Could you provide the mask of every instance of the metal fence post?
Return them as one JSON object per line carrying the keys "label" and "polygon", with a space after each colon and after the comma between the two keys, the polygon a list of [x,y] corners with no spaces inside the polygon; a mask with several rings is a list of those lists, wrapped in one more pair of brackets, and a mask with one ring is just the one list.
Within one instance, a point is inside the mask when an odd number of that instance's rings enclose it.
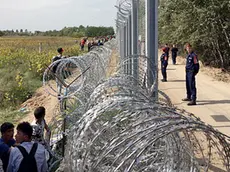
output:
{"label": "metal fence post", "polygon": [[[155,83],[154,88],[155,91],[153,96],[156,101],[158,98],[158,20],[157,16],[158,8],[158,0],[146,0],[146,56],[151,60],[148,60],[147,69],[147,75],[148,87]],[[151,72],[152,70],[153,72],[153,73]]]}
{"label": "metal fence post", "polygon": [[131,59],[132,51],[131,47],[132,41],[132,24],[131,13],[128,17],[128,24],[127,22],[128,26],[128,50],[127,48],[128,52],[128,57],[127,55],[128,61],[128,75],[132,75],[132,57]]}
{"label": "metal fence post", "polygon": [[128,65],[127,61],[128,55],[128,28],[126,24],[124,27],[124,44],[125,58],[123,59],[127,62],[123,65],[125,65],[125,74],[127,74],[128,70]]}
{"label": "metal fence post", "polygon": [[[121,59],[119,60],[123,61],[125,58],[125,29],[123,26],[119,28],[120,36],[120,55]],[[125,73],[125,66],[123,69],[123,73]]]}
{"label": "metal fence post", "polygon": [[138,8],[139,0],[132,0],[132,9],[131,13],[132,19],[132,56],[133,54],[132,71],[133,77],[136,79],[138,79],[138,55],[137,57],[138,53]]}

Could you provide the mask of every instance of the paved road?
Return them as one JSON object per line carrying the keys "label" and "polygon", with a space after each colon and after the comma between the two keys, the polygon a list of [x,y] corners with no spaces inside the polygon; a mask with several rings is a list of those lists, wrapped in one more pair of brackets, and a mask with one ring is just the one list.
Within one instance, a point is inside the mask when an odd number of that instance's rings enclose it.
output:
{"label": "paved road", "polygon": [[[212,125],[216,129],[229,136],[230,136],[230,84],[219,81],[215,81],[212,77],[206,75],[202,72],[199,72],[196,78],[197,86],[197,106],[187,106],[187,103],[180,100],[186,96],[185,79],[185,65],[181,64],[176,65],[172,65],[170,61],[171,57],[169,60],[169,65],[167,70],[168,78],[168,82],[162,83],[160,80],[162,76],[159,70],[159,88],[159,89],[167,94],[171,99],[174,105],[178,107],[194,114],[206,123]],[[217,117],[217,119],[214,118]]]}

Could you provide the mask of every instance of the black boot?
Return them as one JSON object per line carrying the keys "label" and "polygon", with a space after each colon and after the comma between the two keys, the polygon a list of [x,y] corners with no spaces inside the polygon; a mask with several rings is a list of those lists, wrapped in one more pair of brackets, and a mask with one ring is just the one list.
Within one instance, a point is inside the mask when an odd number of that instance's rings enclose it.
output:
{"label": "black boot", "polygon": [[167,82],[167,80],[165,79],[161,79],[162,82]]}
{"label": "black boot", "polygon": [[196,105],[196,101],[194,100],[191,101],[186,105],[191,106]]}

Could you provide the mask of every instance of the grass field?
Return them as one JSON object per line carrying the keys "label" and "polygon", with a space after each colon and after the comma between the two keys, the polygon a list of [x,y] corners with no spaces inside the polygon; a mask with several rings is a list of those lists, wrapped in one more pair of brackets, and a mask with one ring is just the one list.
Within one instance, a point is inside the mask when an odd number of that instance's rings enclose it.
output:
{"label": "grass field", "polygon": [[20,118],[24,114],[17,111],[18,106],[32,95],[36,89],[42,86],[42,77],[43,73],[46,68],[51,62],[52,57],[58,53],[56,51],[58,47],[62,47],[64,51],[63,55],[76,56],[82,53],[79,48],[79,42],[76,38],[60,37],[0,37],[0,123],[6,120],[14,122],[16,120]]}

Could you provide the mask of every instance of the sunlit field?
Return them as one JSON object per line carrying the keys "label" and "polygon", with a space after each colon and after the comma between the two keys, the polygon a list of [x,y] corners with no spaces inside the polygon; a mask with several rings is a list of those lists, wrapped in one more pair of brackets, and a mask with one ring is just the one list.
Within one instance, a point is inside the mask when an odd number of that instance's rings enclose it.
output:
{"label": "sunlit field", "polygon": [[50,64],[53,56],[58,55],[56,51],[58,47],[63,47],[64,51],[63,55],[70,56],[76,56],[82,53],[79,48],[79,39],[66,37],[1,37],[0,40],[0,102],[1,108],[14,107],[18,105],[24,101],[33,94],[36,89],[42,85],[42,76],[46,66]]}

